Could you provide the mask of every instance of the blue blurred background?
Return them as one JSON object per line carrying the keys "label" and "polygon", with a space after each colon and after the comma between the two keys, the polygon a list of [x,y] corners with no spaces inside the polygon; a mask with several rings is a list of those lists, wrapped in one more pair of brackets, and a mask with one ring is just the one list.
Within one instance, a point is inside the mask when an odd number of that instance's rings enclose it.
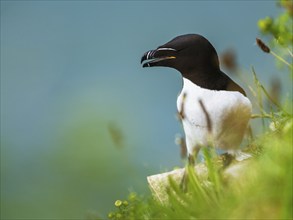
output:
{"label": "blue blurred background", "polygon": [[[182,133],[180,125],[176,119],[176,99],[181,87],[181,77],[174,69],[162,68],[142,69],[140,63],[141,55],[149,49],[153,49],[178,35],[189,33],[200,33],[211,41],[220,54],[228,48],[233,48],[237,53],[238,64],[242,69],[242,76],[248,83],[252,82],[250,67],[254,66],[262,82],[269,83],[270,78],[277,73],[272,57],[262,53],[254,42],[259,33],[256,25],[258,20],[269,15],[274,16],[279,13],[274,1],[84,1],[1,1],[1,219],[30,218],[82,218],[91,213],[105,214],[112,208],[114,200],[124,198],[132,189],[142,194],[149,193],[145,176],[171,169],[175,166],[182,166],[179,147],[174,142],[175,134]],[[247,88],[238,78],[232,75],[234,79]]]}

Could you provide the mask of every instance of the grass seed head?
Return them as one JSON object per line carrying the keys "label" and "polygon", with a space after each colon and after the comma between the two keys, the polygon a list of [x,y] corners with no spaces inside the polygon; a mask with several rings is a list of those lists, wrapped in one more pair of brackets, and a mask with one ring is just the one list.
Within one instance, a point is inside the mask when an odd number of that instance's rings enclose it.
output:
{"label": "grass seed head", "polygon": [[256,42],[259,47],[262,51],[266,53],[270,53],[270,49],[261,39],[257,38],[256,37]]}

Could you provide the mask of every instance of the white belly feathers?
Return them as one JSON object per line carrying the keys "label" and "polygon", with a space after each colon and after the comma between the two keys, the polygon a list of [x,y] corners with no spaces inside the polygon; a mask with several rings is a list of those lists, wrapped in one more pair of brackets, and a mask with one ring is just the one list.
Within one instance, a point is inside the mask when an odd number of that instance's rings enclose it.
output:
{"label": "white belly feathers", "polygon": [[[183,78],[183,87],[181,92],[177,99],[177,109],[185,115],[182,121],[186,139],[187,149],[190,155],[196,150],[203,146],[208,146],[209,136],[215,147],[226,150],[232,150],[238,148],[246,131],[251,114],[251,110],[252,108],[251,103],[247,97],[238,92],[226,91],[218,91],[201,88],[185,78]],[[211,134],[209,134],[206,114],[205,114],[203,109],[200,105],[199,100],[201,100],[209,116],[211,123]],[[185,93],[186,97],[184,99],[183,97]]]}

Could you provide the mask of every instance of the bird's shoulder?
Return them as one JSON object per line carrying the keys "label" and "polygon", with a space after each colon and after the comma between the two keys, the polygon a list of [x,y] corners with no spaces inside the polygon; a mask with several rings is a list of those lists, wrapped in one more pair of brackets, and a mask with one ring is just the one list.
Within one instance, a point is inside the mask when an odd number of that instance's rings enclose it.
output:
{"label": "bird's shoulder", "polygon": [[241,93],[237,91],[215,90],[211,90],[200,87],[193,83],[187,79],[183,79],[183,86],[182,90],[177,99],[177,105],[179,112],[184,106],[186,110],[199,110],[200,105],[199,104],[199,100],[201,100],[208,111],[213,113],[219,111],[219,112],[228,110],[232,110],[241,108],[245,111],[249,111],[251,108],[251,103],[248,98]]}

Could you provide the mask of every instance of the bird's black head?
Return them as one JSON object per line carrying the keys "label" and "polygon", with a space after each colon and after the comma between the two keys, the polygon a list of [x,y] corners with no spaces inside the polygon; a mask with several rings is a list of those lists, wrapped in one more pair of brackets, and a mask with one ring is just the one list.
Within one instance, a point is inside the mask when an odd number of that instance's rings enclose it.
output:
{"label": "bird's black head", "polygon": [[196,34],[188,34],[186,35],[182,35],[175,38],[163,45],[154,50],[149,51],[144,54],[141,60],[143,67],[150,67],[157,66],[170,67],[175,69],[179,71],[183,76],[187,76],[194,73],[199,72],[205,71],[212,72],[219,70],[219,63],[217,54],[215,49],[207,39],[200,35]]}
{"label": "bird's black head", "polygon": [[201,87],[213,90],[220,90],[237,91],[245,95],[245,93],[243,89],[220,70],[218,57],[215,49],[209,41],[201,35],[195,34],[188,34],[179,36],[154,50],[151,50],[145,53],[141,59],[142,67],[147,67],[160,66],[173,68],[179,71],[182,75],[184,77]]}

